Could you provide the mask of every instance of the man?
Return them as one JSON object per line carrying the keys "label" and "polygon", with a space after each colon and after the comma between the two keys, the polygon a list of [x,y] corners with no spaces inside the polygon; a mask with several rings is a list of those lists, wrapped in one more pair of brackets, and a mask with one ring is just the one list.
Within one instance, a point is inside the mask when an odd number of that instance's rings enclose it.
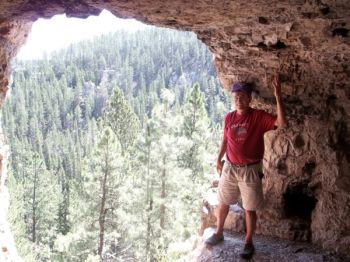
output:
{"label": "man", "polygon": [[[262,179],[262,162],[264,151],[264,133],[277,127],[285,127],[287,123],[281,97],[281,88],[279,76],[277,75],[273,82],[274,95],[276,99],[277,107],[277,116],[272,115],[262,110],[257,110],[250,107],[252,87],[249,83],[237,83],[233,85],[231,91],[232,97],[236,110],[227,114],[225,118],[224,134],[217,162],[217,169],[221,176],[219,183],[219,203],[216,233],[206,240],[206,244],[211,245],[215,245],[224,240],[223,231],[224,223],[229,210],[229,205],[237,202],[240,192],[245,211],[246,225],[246,232],[245,245],[240,255],[243,259],[250,259],[254,252],[253,236],[256,226],[257,219],[256,210],[261,209],[263,204]],[[222,159],[226,153],[227,160],[223,167]]]}

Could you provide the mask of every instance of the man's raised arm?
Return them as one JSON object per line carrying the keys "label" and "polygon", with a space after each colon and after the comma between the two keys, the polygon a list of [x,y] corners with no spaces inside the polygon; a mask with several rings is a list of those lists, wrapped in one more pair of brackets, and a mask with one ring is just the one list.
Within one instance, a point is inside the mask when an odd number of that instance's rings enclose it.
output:
{"label": "man's raised arm", "polygon": [[272,83],[273,89],[274,87],[274,95],[276,99],[276,103],[277,107],[276,109],[277,113],[277,119],[275,123],[275,125],[281,128],[286,127],[288,123],[285,114],[285,112],[282,100],[281,89],[280,76],[281,75],[277,74],[274,79]]}

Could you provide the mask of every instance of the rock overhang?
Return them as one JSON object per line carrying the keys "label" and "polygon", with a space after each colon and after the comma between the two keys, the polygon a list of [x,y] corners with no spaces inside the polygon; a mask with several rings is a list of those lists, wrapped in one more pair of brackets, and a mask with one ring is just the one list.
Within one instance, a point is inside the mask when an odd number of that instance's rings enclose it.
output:
{"label": "rock overhang", "polygon": [[[349,35],[350,9],[347,1],[299,1],[245,1],[241,0],[233,1],[222,0],[202,1],[112,1],[17,1],[2,1],[0,15],[0,33],[2,41],[1,54],[3,58],[3,71],[4,75],[0,75],[1,87],[5,90],[10,69],[7,65],[15,55],[27,36],[32,22],[41,17],[48,18],[56,14],[66,13],[67,16],[71,16],[84,18],[90,15],[98,15],[104,8],[122,18],[134,18],[148,24],[182,30],[193,31],[208,46],[215,56],[215,62],[223,87],[228,88],[233,81],[244,79],[256,81],[261,97],[271,97],[268,87],[268,79],[282,63],[286,64],[282,79],[287,86],[286,90],[287,95],[307,99],[308,91],[306,85],[316,84],[322,87],[319,93],[328,92],[329,86],[321,82],[298,79],[295,73],[301,78],[308,73],[315,76],[313,68],[324,70],[329,63],[346,63],[349,58]],[[334,61],[334,54],[342,54],[339,61]]]}

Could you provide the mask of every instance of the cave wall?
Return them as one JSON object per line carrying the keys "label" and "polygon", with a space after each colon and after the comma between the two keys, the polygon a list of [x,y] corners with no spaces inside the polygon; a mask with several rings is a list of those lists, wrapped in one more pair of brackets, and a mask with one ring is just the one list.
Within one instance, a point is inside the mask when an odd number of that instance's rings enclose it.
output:
{"label": "cave wall", "polygon": [[[274,101],[270,86],[271,78],[278,68],[281,72],[284,100],[289,121],[289,128],[273,132],[266,136],[266,151],[264,164],[265,174],[264,191],[266,195],[266,208],[260,215],[257,233],[298,240],[306,240],[342,252],[350,252],[350,116],[350,3],[346,0],[299,0],[269,1],[255,0],[251,1],[201,0],[197,1],[175,0],[151,0],[137,1],[116,0],[96,1],[90,0],[68,1],[63,0],[43,1],[5,0],[0,3],[0,103],[4,103],[10,80],[10,61],[24,42],[34,21],[40,17],[48,17],[66,12],[67,16],[84,17],[96,15],[103,9],[108,9],[117,16],[123,18],[135,18],[145,23],[182,30],[192,30],[210,49],[213,53],[219,76],[224,87],[228,88],[233,81],[242,80],[255,81],[256,87],[254,106],[274,112]],[[5,171],[1,174],[0,195],[4,192]],[[7,153],[2,153],[2,161],[6,161]],[[5,142],[0,146],[5,149]]]}

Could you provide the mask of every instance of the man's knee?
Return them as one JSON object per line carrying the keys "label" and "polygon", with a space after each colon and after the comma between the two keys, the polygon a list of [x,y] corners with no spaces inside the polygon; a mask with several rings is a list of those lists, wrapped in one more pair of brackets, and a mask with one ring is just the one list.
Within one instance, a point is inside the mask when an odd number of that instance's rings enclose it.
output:
{"label": "man's knee", "polygon": [[228,210],[230,205],[226,204],[222,202],[219,202],[219,210]]}
{"label": "man's knee", "polygon": [[253,218],[256,217],[256,211],[254,210],[245,210],[245,212],[246,216],[253,217]]}

